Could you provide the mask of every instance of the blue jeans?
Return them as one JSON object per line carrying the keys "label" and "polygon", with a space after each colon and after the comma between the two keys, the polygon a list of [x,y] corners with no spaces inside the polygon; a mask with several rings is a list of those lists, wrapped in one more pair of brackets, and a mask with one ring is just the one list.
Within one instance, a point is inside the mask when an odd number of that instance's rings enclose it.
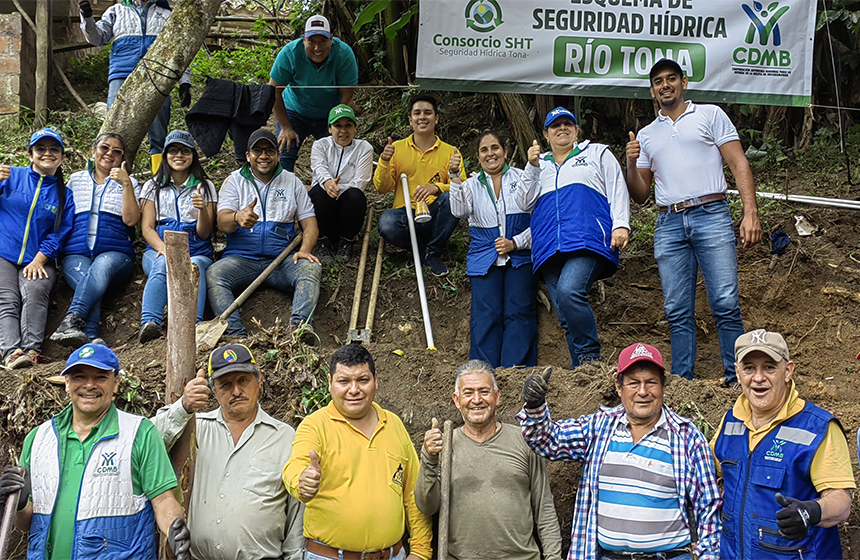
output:
{"label": "blue jeans", "polygon": [[[693,560],[692,555],[688,553],[686,554],[682,554],[673,558],[673,560]],[[610,559],[602,554],[600,556],[601,560],[610,560]]]}
{"label": "blue jeans", "polygon": [[[143,293],[142,306],[141,325],[152,322],[161,326],[163,322],[163,315],[167,300],[166,265],[166,260],[163,255],[156,259],[157,252],[148,247],[142,258],[143,271],[148,277]],[[200,271],[200,278],[198,290],[197,321],[202,321],[205,309],[207,291],[206,286],[206,270],[214,262],[208,256],[191,256],[192,263],[197,265]]]}
{"label": "blue jeans", "polygon": [[[163,152],[165,139],[169,125],[171,110],[171,97],[168,95],[153,121],[149,130],[148,137],[150,145],[150,154],[160,154]],[[107,108],[109,109],[113,103],[125,79],[116,79],[109,81],[109,86],[107,102]]]}
{"label": "blue jeans", "polygon": [[696,354],[695,298],[696,294],[697,270],[701,270],[716,325],[726,380],[732,382],[736,380],[734,364],[734,342],[745,331],[740,314],[736,251],[736,239],[727,201],[716,201],[678,213],[662,211],[657,219],[654,240],[654,253],[659,269],[664,297],[664,309],[671,331],[672,373],[693,380]]}
{"label": "blue jeans", "polygon": [[[331,560],[327,557],[310,552],[305,549],[303,554],[303,560]],[[405,547],[402,547],[397,555],[395,555],[389,560],[404,560],[406,557],[406,551]],[[338,556],[342,560],[342,553]]]}
{"label": "blue jeans", "polygon": [[[415,224],[416,235],[419,248],[419,256],[423,259],[430,256],[440,256],[443,251],[448,240],[459,222],[459,218],[452,215],[449,208],[449,192],[443,192],[428,207],[432,218],[428,222]],[[379,233],[387,243],[411,251],[411,245],[406,207],[386,209],[381,216],[378,223]]]}
{"label": "blue jeans", "polygon": [[505,267],[491,266],[486,275],[469,277],[472,286],[470,325],[470,359],[480,359],[494,367],[533,366],[537,365],[537,318],[535,296],[535,280],[530,263],[514,269],[509,262]]}
{"label": "blue jeans", "polygon": [[[329,135],[327,120],[325,119],[317,120],[309,119],[294,111],[288,110],[286,111],[293,129],[299,137],[299,144],[291,143],[288,150],[282,152],[280,158],[280,163],[283,168],[294,173],[294,166],[302,143],[307,137],[312,135],[316,139],[320,139]],[[276,128],[278,135],[280,131],[279,124]]]}
{"label": "blue jeans", "polygon": [[84,331],[88,339],[98,338],[98,327],[100,319],[100,305],[104,294],[110,285],[115,285],[123,282],[129,278],[134,268],[134,262],[130,256],[124,253],[116,251],[108,251],[91,258],[84,255],[65,255],[62,260],[62,268],[67,282],[75,291],[73,298],[67,313],[74,313],[86,319],[86,326]]}
{"label": "blue jeans", "polygon": [[588,250],[583,250],[572,253],[557,254],[541,265],[540,270],[544,277],[547,290],[566,338],[572,361],[572,368],[600,358],[600,348],[595,317],[588,301],[588,293],[595,281],[603,276],[605,268],[611,264],[602,257]]}
{"label": "blue jeans", "polygon": [[[263,285],[283,291],[290,289],[294,290],[290,320],[293,325],[306,321],[312,324],[312,316],[318,300],[321,275],[321,266],[302,258],[294,265],[291,254],[285,261],[268,276]],[[210,305],[214,314],[219,317],[234,300],[234,294],[251,284],[274,259],[270,258],[254,259],[236,256],[229,256],[221,259],[209,267],[206,272],[207,291]],[[226,333],[230,335],[247,336],[237,311],[229,315]]]}

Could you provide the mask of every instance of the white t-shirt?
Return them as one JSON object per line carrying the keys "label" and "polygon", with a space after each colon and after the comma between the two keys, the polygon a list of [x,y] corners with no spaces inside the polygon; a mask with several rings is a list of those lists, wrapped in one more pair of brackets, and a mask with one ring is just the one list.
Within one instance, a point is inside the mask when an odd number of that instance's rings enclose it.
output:
{"label": "white t-shirt", "polygon": [[723,110],[716,105],[697,105],[688,100],[686,110],[675,122],[662,114],[637,134],[641,149],[637,164],[638,168],[650,169],[653,173],[655,182],[655,198],[658,205],[665,206],[704,195],[724,193],[727,189],[720,146],[729,142],[739,140],[737,130]]}
{"label": "white t-shirt", "polygon": [[[177,219],[183,223],[195,223],[200,215],[198,209],[193,207],[191,196],[197,192],[197,188],[186,188],[187,181],[178,186],[172,182],[158,191],[154,180],[150,179],[143,187],[140,199],[155,202],[157,192],[159,199],[155,207],[157,211],[156,222],[166,219]],[[217,193],[213,183],[208,181],[209,189],[202,189],[203,199],[205,203],[217,202]]]}

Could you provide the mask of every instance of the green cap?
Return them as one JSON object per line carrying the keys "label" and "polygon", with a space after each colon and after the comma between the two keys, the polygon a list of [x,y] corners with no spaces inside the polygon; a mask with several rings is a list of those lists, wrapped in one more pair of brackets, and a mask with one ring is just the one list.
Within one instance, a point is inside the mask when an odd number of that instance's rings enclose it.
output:
{"label": "green cap", "polygon": [[329,111],[328,124],[331,125],[339,119],[343,117],[350,118],[354,123],[358,123],[357,122],[354,111],[351,107],[345,104],[341,104],[332,108],[330,112]]}

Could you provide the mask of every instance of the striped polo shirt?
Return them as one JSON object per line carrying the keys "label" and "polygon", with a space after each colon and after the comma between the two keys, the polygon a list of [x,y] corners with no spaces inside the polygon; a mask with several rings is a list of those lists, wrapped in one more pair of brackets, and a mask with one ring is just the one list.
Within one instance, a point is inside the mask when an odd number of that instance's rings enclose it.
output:
{"label": "striped polo shirt", "polygon": [[649,552],[666,551],[686,546],[691,542],[689,529],[683,520],[676,483],[674,477],[669,433],[665,413],[661,413],[661,418],[648,434],[634,444],[626,415],[621,418],[611,438],[607,452],[599,472],[598,485],[598,542],[602,549],[620,552]]}

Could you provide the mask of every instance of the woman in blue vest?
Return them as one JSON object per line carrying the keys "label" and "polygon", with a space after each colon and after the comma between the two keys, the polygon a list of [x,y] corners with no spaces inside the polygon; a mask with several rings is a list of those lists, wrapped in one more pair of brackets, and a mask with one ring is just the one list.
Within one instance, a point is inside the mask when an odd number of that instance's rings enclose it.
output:
{"label": "woman in blue vest", "polygon": [[606,145],[577,140],[579,130],[575,116],[564,107],[557,107],[546,116],[543,134],[550,144],[550,152],[542,153],[536,139],[528,151],[528,163],[525,167],[521,188],[516,191],[517,202],[522,210],[531,212],[532,254],[534,271],[542,273],[560,324],[564,330],[574,368],[600,358],[600,346],[594,314],[588,302],[588,292],[595,281],[612,275],[617,270],[619,250],[626,246],[629,232],[629,197],[621,166]]}
{"label": "woman in blue vest", "polygon": [[18,368],[31,366],[43,359],[40,354],[46,323],[51,290],[57,278],[55,262],[61,247],[71,230],[74,208],[72,193],[65,185],[61,165],[64,159],[64,146],[60,134],[49,128],[43,128],[32,135],[28,148],[29,167],[0,165],[0,234],[0,351],[6,367]]}
{"label": "woman in blue vest", "polygon": [[[470,358],[486,361],[494,367],[535,366],[537,355],[537,321],[535,303],[535,281],[531,266],[531,233],[529,227],[529,214],[519,209],[513,197],[516,190],[521,187],[522,170],[508,166],[506,161],[508,152],[504,138],[496,132],[486,131],[479,138],[477,157],[483,171],[461,183],[459,178],[451,178],[450,201],[451,214],[459,218],[468,218],[471,241],[467,258],[467,271],[472,287],[470,326]],[[456,150],[449,168],[460,168],[460,155]]]}
{"label": "woman in blue vest", "polygon": [[167,303],[166,262],[164,255],[164,232],[168,230],[188,232],[191,261],[198,266],[200,273],[198,293],[197,322],[202,320],[206,302],[206,269],[212,264],[213,252],[211,237],[214,230],[217,196],[214,185],[208,178],[200,163],[193,138],[187,131],[174,130],[166,138],[162,161],[155,177],[146,183],[142,191],[141,202],[143,212],[142,233],[148,245],[142,260],[143,268],[148,278],[143,294],[141,324],[138,341],[143,343],[160,336],[164,310]]}
{"label": "woman in blue vest", "polygon": [[63,345],[76,348],[90,341],[105,343],[98,335],[101,301],[109,286],[120,284],[129,278],[134,268],[135,252],[133,247],[134,227],[140,220],[141,214],[138,201],[140,185],[126,172],[125,155],[126,145],[121,135],[111,132],[99,134],[92,147],[92,158],[85,169],[70,176],[69,186],[74,194],[75,214],[73,231],[63,249],[62,269],[66,280],[75,292],[67,313],[51,339]]}

